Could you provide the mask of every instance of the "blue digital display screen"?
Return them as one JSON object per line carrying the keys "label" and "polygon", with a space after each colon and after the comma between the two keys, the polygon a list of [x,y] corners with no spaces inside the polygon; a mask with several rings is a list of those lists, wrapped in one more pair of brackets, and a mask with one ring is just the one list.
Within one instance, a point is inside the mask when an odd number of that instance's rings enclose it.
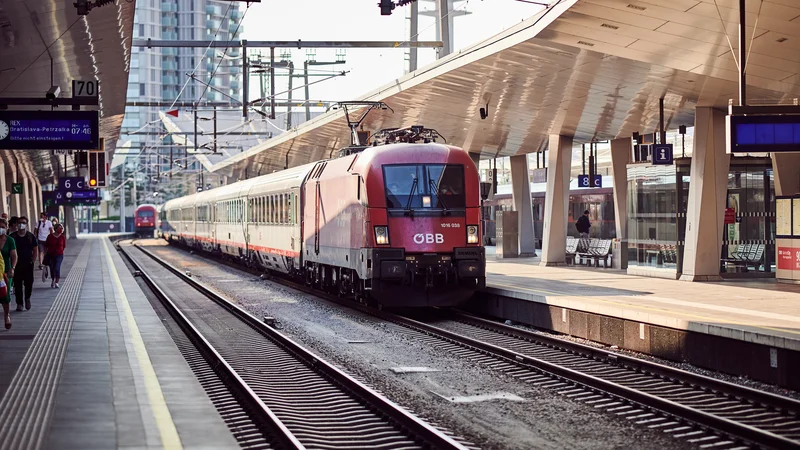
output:
{"label": "blue digital display screen", "polygon": [[782,115],[784,116],[731,116],[731,152],[747,152],[752,153],[773,152],[800,151],[800,116]]}
{"label": "blue digital display screen", "polygon": [[0,111],[0,149],[60,149],[71,150],[96,149],[99,145],[99,119],[97,111]]}

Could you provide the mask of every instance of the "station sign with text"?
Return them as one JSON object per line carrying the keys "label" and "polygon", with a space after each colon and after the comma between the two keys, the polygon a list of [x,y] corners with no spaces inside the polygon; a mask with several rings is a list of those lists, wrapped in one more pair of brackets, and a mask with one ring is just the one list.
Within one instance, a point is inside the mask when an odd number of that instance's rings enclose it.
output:
{"label": "station sign with text", "polygon": [[97,149],[100,143],[99,132],[99,111],[16,111],[6,110],[0,112],[0,149],[31,150],[58,150]]}

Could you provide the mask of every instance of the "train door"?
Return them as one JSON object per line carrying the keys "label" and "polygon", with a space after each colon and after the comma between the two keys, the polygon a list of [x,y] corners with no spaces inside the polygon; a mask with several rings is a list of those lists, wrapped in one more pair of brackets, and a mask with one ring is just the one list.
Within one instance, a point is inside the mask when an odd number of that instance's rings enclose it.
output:
{"label": "train door", "polygon": [[321,188],[320,183],[317,179],[316,183],[315,194],[315,202],[314,225],[314,238],[315,254],[319,256],[320,250],[320,245],[319,241],[320,235],[320,226],[321,204]]}

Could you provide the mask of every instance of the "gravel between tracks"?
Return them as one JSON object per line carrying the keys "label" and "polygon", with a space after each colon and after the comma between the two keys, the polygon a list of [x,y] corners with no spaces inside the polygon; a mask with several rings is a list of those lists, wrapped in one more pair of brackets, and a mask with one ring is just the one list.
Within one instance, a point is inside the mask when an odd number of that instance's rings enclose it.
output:
{"label": "gravel between tracks", "polygon": [[[666,449],[689,448],[689,444],[597,411],[590,406],[568,400],[552,390],[532,386],[485,367],[475,365],[420,342],[406,329],[289,289],[278,284],[259,280],[252,275],[153,241],[142,243],[177,267],[191,271],[193,277],[235,301],[258,317],[268,315],[276,317],[284,327],[283,332],[431,423],[443,426],[483,448],[535,449],[593,449],[640,448]],[[399,374],[391,369],[400,367],[424,367],[437,371]],[[517,395],[521,400],[499,399],[478,401],[475,396]],[[452,403],[453,397],[464,402]]]}

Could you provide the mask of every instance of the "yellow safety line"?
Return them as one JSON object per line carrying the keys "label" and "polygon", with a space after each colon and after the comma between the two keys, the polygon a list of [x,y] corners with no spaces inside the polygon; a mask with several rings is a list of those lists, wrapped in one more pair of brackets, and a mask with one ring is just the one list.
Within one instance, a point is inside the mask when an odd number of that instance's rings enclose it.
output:
{"label": "yellow safety line", "polygon": [[106,239],[101,239],[105,252],[112,279],[121,302],[130,333],[134,350],[143,375],[145,387],[149,401],[159,432],[163,448],[168,449],[182,450],[182,444],[164,397],[161,388],[130,306],[119,276],[114,266],[110,251],[106,243]]}
{"label": "yellow safety line", "polygon": [[[757,325],[693,314],[660,308],[651,307],[640,305],[633,305],[629,303],[624,303],[601,299],[596,297],[576,296],[565,293],[560,293],[549,291],[499,283],[492,282],[486,286],[490,288],[497,286],[513,290],[522,290],[549,295],[579,299],[589,302],[603,303],[629,308],[627,309],[653,311],[678,316],[683,316],[697,320],[701,320],[713,325],[715,323],[723,323],[731,325],[737,325],[780,332],[800,335],[800,332],[787,329],[777,328],[767,326]],[[566,306],[550,305],[569,309],[573,309]],[[641,297],[646,301],[647,297]]]}

